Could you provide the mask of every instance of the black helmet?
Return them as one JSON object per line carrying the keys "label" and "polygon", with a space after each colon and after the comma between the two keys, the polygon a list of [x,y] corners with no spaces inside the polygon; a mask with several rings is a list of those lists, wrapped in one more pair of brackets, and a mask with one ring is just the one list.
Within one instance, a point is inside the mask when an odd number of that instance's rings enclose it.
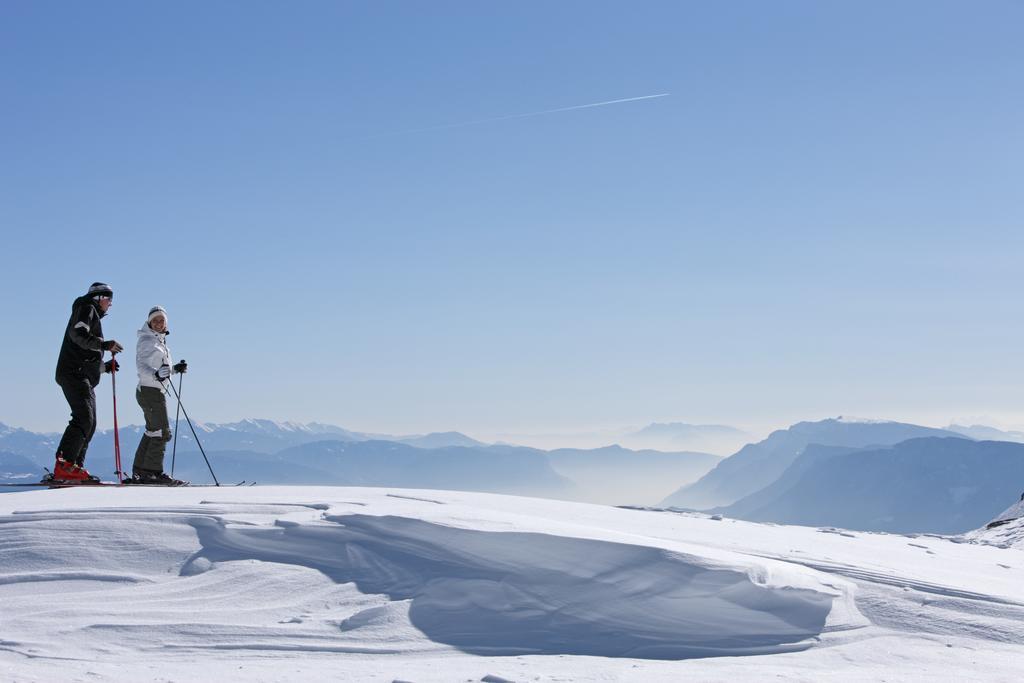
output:
{"label": "black helmet", "polygon": [[110,285],[100,282],[94,282],[89,288],[87,295],[94,298],[96,297],[105,296],[111,298],[113,297],[113,291]]}

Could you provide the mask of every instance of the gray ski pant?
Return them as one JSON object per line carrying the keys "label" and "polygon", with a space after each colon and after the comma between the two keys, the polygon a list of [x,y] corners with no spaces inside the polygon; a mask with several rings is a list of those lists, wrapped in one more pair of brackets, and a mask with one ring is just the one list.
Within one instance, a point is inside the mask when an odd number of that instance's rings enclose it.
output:
{"label": "gray ski pant", "polygon": [[160,389],[143,386],[137,388],[136,399],[143,411],[145,420],[145,431],[137,448],[133,465],[133,471],[142,470],[153,472],[163,472],[163,464],[166,444],[171,438],[171,431],[168,418],[165,394]]}

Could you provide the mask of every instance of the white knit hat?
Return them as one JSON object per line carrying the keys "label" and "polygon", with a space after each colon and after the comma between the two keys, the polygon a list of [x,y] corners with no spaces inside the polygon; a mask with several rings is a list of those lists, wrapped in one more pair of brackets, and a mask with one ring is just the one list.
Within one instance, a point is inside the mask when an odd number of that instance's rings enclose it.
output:
{"label": "white knit hat", "polygon": [[147,319],[147,324],[151,323],[154,319],[159,316],[163,316],[166,322],[168,318],[166,310],[161,306],[153,306],[149,312]]}

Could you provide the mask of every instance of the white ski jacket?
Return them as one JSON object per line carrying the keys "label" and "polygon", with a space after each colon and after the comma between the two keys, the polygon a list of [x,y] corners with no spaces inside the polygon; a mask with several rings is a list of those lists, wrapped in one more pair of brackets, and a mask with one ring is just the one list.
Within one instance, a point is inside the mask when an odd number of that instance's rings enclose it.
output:
{"label": "white ski jacket", "polygon": [[166,333],[158,333],[152,330],[147,323],[138,331],[138,336],[136,354],[136,363],[139,380],[139,387],[150,387],[162,389],[162,385],[155,376],[156,371],[163,365],[173,366],[171,355],[165,341]]}

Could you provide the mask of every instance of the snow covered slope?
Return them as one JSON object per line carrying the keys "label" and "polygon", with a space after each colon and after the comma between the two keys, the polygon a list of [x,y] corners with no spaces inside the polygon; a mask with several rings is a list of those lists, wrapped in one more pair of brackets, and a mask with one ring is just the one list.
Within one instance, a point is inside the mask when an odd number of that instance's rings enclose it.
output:
{"label": "snow covered slope", "polygon": [[911,537],[768,525],[688,515],[477,493],[324,487],[78,489],[16,493],[0,499],[0,679],[21,681],[86,680],[238,680],[479,681],[836,679],[947,680],[1012,679],[1024,675],[1024,555],[1018,550],[940,537]]}
{"label": "snow covered slope", "polygon": [[1024,493],[1020,500],[995,518],[984,527],[964,536],[975,542],[986,543],[1006,548],[1016,548],[1024,550]]}

